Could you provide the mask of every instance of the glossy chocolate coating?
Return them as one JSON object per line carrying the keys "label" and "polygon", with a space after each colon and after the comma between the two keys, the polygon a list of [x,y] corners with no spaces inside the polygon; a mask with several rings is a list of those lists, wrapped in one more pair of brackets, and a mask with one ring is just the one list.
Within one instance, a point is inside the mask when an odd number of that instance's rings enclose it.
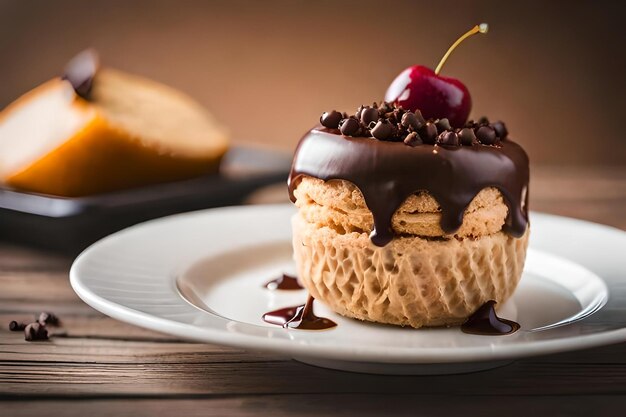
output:
{"label": "glossy chocolate coating", "polygon": [[496,302],[492,300],[488,301],[475,312],[461,327],[461,328],[464,333],[480,335],[505,335],[513,333],[520,328],[519,324],[510,320],[499,318],[495,311]]}
{"label": "glossy chocolate coating", "polygon": [[268,323],[280,326],[284,328],[288,328],[304,330],[323,330],[332,328],[338,325],[330,319],[319,317],[314,314],[313,308],[314,298],[309,295],[307,302],[303,305],[288,307],[269,312],[263,315],[263,320]]}
{"label": "glossy chocolate coating", "polygon": [[408,146],[402,142],[379,141],[373,138],[341,136],[340,131],[319,126],[311,130],[301,139],[294,157],[288,183],[291,200],[296,201],[293,192],[299,177],[305,175],[325,180],[339,179],[351,182],[359,188],[374,219],[374,228],[369,236],[375,245],[383,246],[393,240],[392,215],[410,195],[419,191],[427,191],[436,199],[442,210],[441,227],[445,233],[452,234],[462,225],[464,212],[472,200],[483,188],[494,187],[500,190],[509,209],[503,230],[514,237],[522,237],[527,227],[527,201],[529,174],[528,158],[524,150],[512,140],[504,141],[497,146],[444,147],[429,145]]}
{"label": "glossy chocolate coating", "polygon": [[282,276],[268,282],[263,286],[266,288],[272,290],[300,290],[304,288],[298,281],[297,277],[295,277],[285,274],[282,275]]}

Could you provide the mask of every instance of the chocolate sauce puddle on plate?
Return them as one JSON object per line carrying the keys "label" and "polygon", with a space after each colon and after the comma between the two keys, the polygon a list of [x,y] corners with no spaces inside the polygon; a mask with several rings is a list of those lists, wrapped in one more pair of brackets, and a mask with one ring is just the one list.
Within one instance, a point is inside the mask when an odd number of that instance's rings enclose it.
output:
{"label": "chocolate sauce puddle on plate", "polygon": [[264,284],[264,287],[271,290],[285,290],[289,291],[296,290],[300,290],[304,288],[304,287],[300,285],[296,277],[291,276],[283,273],[282,277],[277,278]]}
{"label": "chocolate sauce puddle on plate", "polygon": [[319,127],[313,129],[302,138],[296,151],[288,182],[290,197],[294,201],[294,190],[300,177],[306,175],[326,181],[338,179],[351,182],[361,191],[374,219],[374,228],[370,236],[372,242],[378,246],[384,246],[393,239],[392,215],[411,194],[421,191],[427,191],[436,199],[441,208],[441,227],[447,234],[452,234],[462,225],[464,211],[476,195],[484,188],[493,187],[499,189],[509,209],[503,230],[514,237],[521,237],[527,229],[527,200],[529,175],[528,158],[523,149],[511,140],[502,141],[499,146],[485,146],[481,145],[450,148],[430,145],[408,146],[401,142],[380,141],[373,138],[342,136],[338,130]]}
{"label": "chocolate sauce puddle on plate", "polygon": [[304,305],[283,308],[263,314],[263,319],[265,322],[287,328],[305,330],[323,330],[332,328],[338,325],[330,319],[319,317],[314,314],[313,308],[314,298],[310,295]]}
{"label": "chocolate sauce puddle on plate", "polygon": [[505,335],[513,333],[520,328],[519,324],[510,320],[499,318],[496,314],[495,309],[496,301],[490,300],[482,306],[461,326],[461,330],[465,333],[479,335],[488,335],[490,336]]}

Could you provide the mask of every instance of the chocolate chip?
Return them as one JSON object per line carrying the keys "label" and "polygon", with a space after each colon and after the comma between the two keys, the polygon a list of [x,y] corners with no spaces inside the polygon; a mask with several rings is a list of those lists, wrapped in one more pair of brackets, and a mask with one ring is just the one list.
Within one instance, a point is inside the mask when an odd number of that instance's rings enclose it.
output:
{"label": "chocolate chip", "polygon": [[27,341],[48,340],[48,333],[45,325],[41,325],[40,323],[31,323],[25,327],[24,332],[25,336],[25,340]]}
{"label": "chocolate chip", "polygon": [[443,118],[435,121],[435,125],[439,134],[445,131],[451,130],[451,126],[449,121],[447,118]]}
{"label": "chocolate chip", "polygon": [[474,133],[473,129],[469,128],[462,128],[458,134],[461,144],[466,146],[470,146],[477,142],[475,133]]}
{"label": "chocolate chip", "polygon": [[480,143],[486,145],[492,145],[496,143],[497,139],[496,133],[494,129],[489,126],[482,126],[476,130],[476,136]]}
{"label": "chocolate chip", "polygon": [[332,129],[337,129],[342,118],[342,114],[334,109],[333,111],[329,112],[324,112],[320,118],[320,122],[324,127]]}
{"label": "chocolate chip", "polygon": [[362,105],[358,107],[356,112],[355,114],[355,118],[356,116],[357,120],[360,120],[361,116],[361,113],[364,108],[366,108],[367,107]]}
{"label": "chocolate chip", "polygon": [[9,330],[12,331],[21,331],[25,329],[26,325],[26,324],[19,322],[15,321],[11,321],[9,324]]}
{"label": "chocolate chip", "polygon": [[360,119],[362,123],[366,126],[369,126],[371,122],[375,122],[378,121],[379,117],[379,113],[377,109],[369,107],[365,107],[362,111],[360,115]]}
{"label": "chocolate chip", "polygon": [[393,106],[389,103],[385,101],[383,101],[383,102],[379,107],[379,111],[381,114],[382,115],[390,112],[393,111]]}
{"label": "chocolate chip", "polygon": [[423,143],[417,132],[411,132],[405,137],[404,142],[405,144],[413,147],[419,145]]}
{"label": "chocolate chip", "polygon": [[420,110],[419,111],[418,109],[414,111],[414,113],[421,125],[425,124],[426,122],[426,121],[422,114]]}
{"label": "chocolate chip", "polygon": [[392,111],[390,112],[385,113],[383,117],[389,121],[391,123],[397,123],[398,121],[396,118],[396,113]]}
{"label": "chocolate chip", "polygon": [[487,117],[483,116],[479,118],[477,124],[480,125],[484,125],[489,124],[489,121]]}
{"label": "chocolate chip", "polygon": [[359,133],[360,129],[360,124],[355,117],[350,117],[342,120],[339,124],[339,128],[342,134],[346,136],[355,136]]}
{"label": "chocolate chip", "polygon": [[371,129],[371,135],[375,138],[379,140],[387,140],[393,137],[396,130],[393,124],[388,121],[389,120],[384,119],[380,119]]}
{"label": "chocolate chip", "polygon": [[93,85],[93,81],[99,68],[99,58],[97,54],[94,50],[89,49],[79,53],[69,61],[64,70],[63,79],[69,81],[77,95],[87,100],[91,99],[91,94]]}
{"label": "chocolate chip", "polygon": [[418,112],[417,114],[412,112],[407,112],[403,115],[401,120],[401,124],[404,128],[409,129],[413,131],[418,131],[424,124],[424,120],[422,116],[421,118],[421,113]]}
{"label": "chocolate chip", "polygon": [[497,136],[501,139],[505,139],[508,135],[508,131],[503,121],[498,121],[490,125],[495,131]]}
{"label": "chocolate chip", "polygon": [[38,318],[38,322],[43,325],[50,325],[55,326],[59,324],[59,320],[57,316],[53,313],[47,312],[41,312]]}
{"label": "chocolate chip", "polygon": [[371,131],[372,136],[377,139],[382,140],[386,140],[392,137],[394,132],[393,126],[386,120],[379,120]]}
{"label": "chocolate chip", "polygon": [[458,136],[455,132],[451,131],[445,131],[439,135],[437,141],[438,144],[445,146],[459,146],[459,140]]}
{"label": "chocolate chip", "polygon": [[435,125],[431,122],[427,122],[419,131],[419,135],[423,142],[429,144],[435,144],[437,136],[437,129]]}

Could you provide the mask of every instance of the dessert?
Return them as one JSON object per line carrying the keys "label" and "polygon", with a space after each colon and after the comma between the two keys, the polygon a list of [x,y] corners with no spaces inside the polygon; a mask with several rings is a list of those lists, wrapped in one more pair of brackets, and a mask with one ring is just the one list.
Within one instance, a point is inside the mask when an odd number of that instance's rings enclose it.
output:
{"label": "dessert", "polygon": [[[429,106],[427,116],[410,103],[429,103],[429,98],[443,104],[450,84],[446,84],[435,94],[432,89],[418,89],[425,84],[421,78],[417,85],[408,83],[393,101],[359,107],[354,115],[332,111],[323,114],[318,125],[304,135],[295,153],[288,184],[291,198],[299,210],[292,220],[294,256],[300,281],[313,298],[321,301],[341,315],[367,321],[414,327],[460,325],[476,312],[481,316],[496,318],[488,309],[509,299],[522,274],[529,234],[527,209],[529,171],[526,151],[509,138],[505,124],[484,119],[466,121],[471,103],[467,89],[461,110],[439,105]],[[477,26],[469,32],[484,33],[487,27]]]}
{"label": "dessert", "polygon": [[0,113],[0,183],[6,186],[27,191],[64,196],[82,196],[144,185],[188,178],[217,171],[221,159],[229,146],[226,133],[198,103],[182,93],[159,83],[112,69],[99,67],[97,56],[93,51],[84,51],[68,64],[63,77],[53,79],[25,94]]}

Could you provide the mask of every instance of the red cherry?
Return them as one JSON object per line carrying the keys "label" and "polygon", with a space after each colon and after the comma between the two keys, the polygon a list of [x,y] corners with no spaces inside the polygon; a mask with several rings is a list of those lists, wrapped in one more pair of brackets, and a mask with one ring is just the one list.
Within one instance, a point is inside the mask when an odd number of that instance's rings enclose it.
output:
{"label": "red cherry", "polygon": [[408,110],[413,111],[420,110],[425,119],[434,119],[447,118],[453,127],[461,127],[466,123],[470,113],[472,103],[470,94],[466,86],[457,79],[446,77],[439,75],[440,70],[450,54],[464,39],[477,33],[487,33],[488,27],[485,23],[474,27],[459,38],[448,50],[435,70],[419,65],[413,66],[406,69],[396,77],[387,90],[385,100],[399,105]]}
{"label": "red cherry", "polygon": [[420,65],[416,65],[406,69],[396,77],[387,90],[385,100],[397,104],[410,111],[420,110],[425,119],[447,118],[453,127],[462,127],[466,122],[470,113],[472,104],[470,93],[465,85],[456,79],[437,75],[432,69]]}

